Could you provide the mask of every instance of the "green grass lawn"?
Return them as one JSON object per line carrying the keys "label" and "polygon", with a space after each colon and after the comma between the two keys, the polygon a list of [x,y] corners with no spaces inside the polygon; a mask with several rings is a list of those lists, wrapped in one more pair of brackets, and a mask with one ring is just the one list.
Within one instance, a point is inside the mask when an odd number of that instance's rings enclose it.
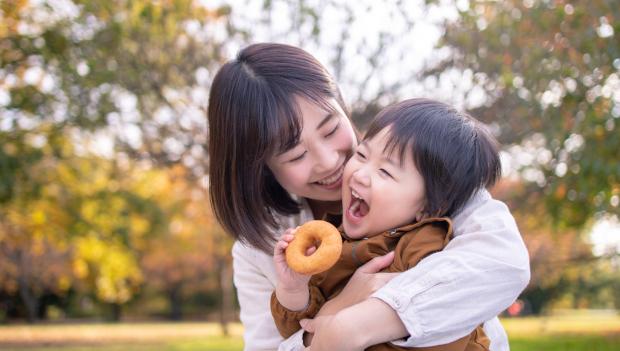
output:
{"label": "green grass lawn", "polygon": [[[211,350],[225,351],[242,350],[242,328],[238,323],[230,326],[230,336],[223,336],[218,325],[211,323],[123,323],[119,324],[61,324],[29,326],[25,325],[16,325],[0,326],[0,350],[37,351],[118,351],[125,350],[148,351],[178,351]],[[620,351],[620,316],[612,313],[572,312],[547,317],[537,317],[502,319],[509,336],[512,351]]]}
{"label": "green grass lawn", "polygon": [[568,311],[547,317],[532,317],[503,319],[502,322],[508,333],[512,351],[620,351],[620,316],[612,312]]}

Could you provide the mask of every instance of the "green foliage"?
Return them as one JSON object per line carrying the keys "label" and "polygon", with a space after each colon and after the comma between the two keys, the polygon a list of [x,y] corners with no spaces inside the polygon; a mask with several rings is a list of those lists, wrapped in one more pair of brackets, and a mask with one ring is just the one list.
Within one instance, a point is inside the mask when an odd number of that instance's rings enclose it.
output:
{"label": "green foliage", "polygon": [[497,2],[472,1],[456,22],[447,25],[441,46],[450,49],[452,54],[427,75],[450,68],[473,74],[473,82],[487,94],[487,103],[473,111],[475,115],[498,128],[501,141],[507,145],[517,145],[536,155],[534,159],[520,165],[524,176],[543,192],[550,214],[561,227],[582,227],[590,223],[597,213],[620,214],[620,166],[619,158],[620,92],[620,8],[616,1],[608,0],[563,2],[510,0]]}
{"label": "green foliage", "polygon": [[[117,143],[137,155],[147,155],[161,162],[177,162],[183,155],[166,149],[161,143],[170,137],[182,143],[186,151],[204,142],[206,133],[204,121],[190,120],[184,123],[156,120],[155,116],[162,111],[171,114],[170,120],[186,118],[191,106],[206,106],[205,80],[197,81],[196,75],[199,70],[207,74],[218,67],[222,59],[223,43],[211,37],[212,27],[220,24],[228,12],[204,7],[191,0],[161,1],[119,1],[77,1],[62,12],[46,3],[36,5],[25,2],[8,2],[0,14],[0,39],[0,82],[9,93],[9,102],[4,106],[0,104],[0,114],[16,120],[31,119],[34,124],[46,122],[61,126],[77,126],[84,131],[101,129],[114,124],[121,129],[129,125],[147,131],[140,134],[141,143],[131,142],[120,132]],[[17,123],[13,123],[13,131],[21,126]],[[231,36],[235,29],[226,26]],[[194,152],[193,157],[201,157]]]}

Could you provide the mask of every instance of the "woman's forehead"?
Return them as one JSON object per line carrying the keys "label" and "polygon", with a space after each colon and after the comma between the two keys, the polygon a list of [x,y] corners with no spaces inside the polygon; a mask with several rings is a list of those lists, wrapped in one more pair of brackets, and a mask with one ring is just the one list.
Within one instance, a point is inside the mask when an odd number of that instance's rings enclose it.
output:
{"label": "woman's forehead", "polygon": [[344,115],[344,112],[336,100],[335,98],[327,97],[320,99],[312,98],[301,96],[295,96],[295,102],[299,109],[299,117],[302,128],[310,128],[314,129],[322,126],[326,119],[332,116]]}

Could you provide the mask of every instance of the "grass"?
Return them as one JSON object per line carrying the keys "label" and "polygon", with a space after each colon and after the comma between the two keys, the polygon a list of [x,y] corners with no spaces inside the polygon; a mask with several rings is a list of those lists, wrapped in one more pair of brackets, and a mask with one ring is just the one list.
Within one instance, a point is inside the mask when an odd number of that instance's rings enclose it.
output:
{"label": "grass", "polygon": [[[220,327],[213,323],[123,323],[121,324],[62,324],[29,326],[25,325],[0,326],[0,349],[20,351],[116,351],[126,350],[147,351],[182,351],[205,350],[232,351],[242,350],[242,328],[238,323],[230,326],[230,336],[223,336]],[[620,316],[614,313],[599,313],[570,311],[547,317],[511,318],[501,320],[510,337],[511,351],[620,351]]]}
{"label": "grass", "polygon": [[509,336],[511,351],[615,351],[620,350],[620,316],[613,312],[567,311],[546,317],[531,317],[503,319],[502,323],[506,329]]}

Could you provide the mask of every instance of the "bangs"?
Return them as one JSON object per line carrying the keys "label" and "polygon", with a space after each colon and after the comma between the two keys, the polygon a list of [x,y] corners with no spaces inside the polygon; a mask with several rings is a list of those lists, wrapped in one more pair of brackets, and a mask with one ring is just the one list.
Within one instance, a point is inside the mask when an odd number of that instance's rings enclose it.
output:
{"label": "bangs", "polygon": [[[401,167],[403,166],[407,149],[416,150],[416,145],[414,135],[413,133],[409,133],[407,129],[403,128],[395,128],[395,125],[398,120],[397,118],[390,118],[384,115],[383,118],[377,117],[369,127],[369,128],[363,139],[365,141],[373,138],[382,130],[386,129],[388,132],[386,143],[382,152],[389,157],[395,154]],[[416,155],[412,155],[415,159]]]}
{"label": "bangs", "polygon": [[274,89],[273,94],[274,103],[269,105],[278,107],[272,111],[266,112],[274,114],[275,118],[266,120],[274,124],[266,127],[266,145],[273,145],[273,148],[267,153],[272,154],[281,154],[293,148],[299,144],[303,125],[303,115],[297,101],[298,97],[304,99],[315,105],[328,113],[332,113],[336,111],[335,107],[327,101],[332,96],[323,96],[309,92],[286,92],[282,89]]}
{"label": "bangs", "polygon": [[[398,133],[396,129],[392,126],[389,131],[387,138],[386,144],[384,148],[383,153],[391,157],[395,152],[401,168],[404,164],[406,151],[408,149],[416,150],[415,140],[412,135],[408,135],[405,133]],[[415,155],[412,155],[414,158],[415,160]]]}

